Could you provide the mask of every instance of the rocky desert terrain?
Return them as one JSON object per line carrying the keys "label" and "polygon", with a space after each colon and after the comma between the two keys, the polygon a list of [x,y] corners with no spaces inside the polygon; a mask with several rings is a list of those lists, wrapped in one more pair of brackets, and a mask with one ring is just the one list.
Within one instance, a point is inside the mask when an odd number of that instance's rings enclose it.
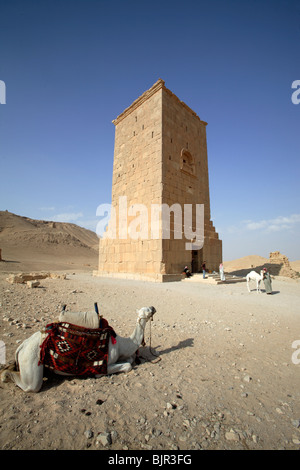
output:
{"label": "rocky desert terrain", "polygon": [[[1,222],[0,245],[3,260],[0,264],[0,337],[6,365],[14,361],[14,351],[22,341],[48,324],[57,320],[63,304],[71,311],[92,311],[94,302],[98,303],[100,312],[120,336],[129,336],[135,328],[138,308],[153,305],[156,309],[153,322],[148,323],[145,332],[146,346],[140,348],[140,362],[127,374],[117,374],[95,379],[67,378],[46,373],[40,393],[26,393],[11,383],[0,383],[0,449],[5,450],[234,450],[300,449],[300,280],[273,275],[273,294],[256,293],[252,284],[250,294],[243,279],[217,284],[187,280],[165,284],[93,277],[92,272],[97,267],[97,256],[93,235],[82,232],[81,239],[75,227],[51,226],[49,222],[33,227],[36,222],[26,218],[16,221],[11,213],[3,213],[6,220]],[[45,272],[65,275],[40,279],[39,287],[31,288],[26,284],[7,282],[8,276],[20,272]],[[260,257],[251,256],[225,264],[225,272],[246,271],[269,261]],[[295,271],[300,265],[290,263]]]}

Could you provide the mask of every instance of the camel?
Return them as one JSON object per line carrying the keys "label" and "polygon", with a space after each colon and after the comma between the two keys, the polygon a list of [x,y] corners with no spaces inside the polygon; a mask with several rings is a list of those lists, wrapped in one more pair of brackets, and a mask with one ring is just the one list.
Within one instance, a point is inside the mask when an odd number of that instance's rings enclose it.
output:
{"label": "camel", "polygon": [[260,274],[256,273],[258,272],[252,271],[247,274],[246,278],[247,282],[247,286],[249,293],[250,291],[249,283],[251,279],[252,280],[256,282],[256,289],[257,293],[261,293],[260,287],[260,283],[263,279],[264,273],[261,269]]}
{"label": "camel", "polygon": [[[45,338],[42,332],[38,331],[24,341],[17,349],[15,355],[15,365],[18,370],[11,370],[10,366],[3,371],[1,375],[2,382],[12,381],[24,391],[38,393],[42,386],[44,371],[44,365],[39,365],[40,351],[40,346]],[[154,307],[144,307],[137,311],[138,314],[136,327],[130,337],[122,337],[117,335],[115,345],[110,339],[108,350],[107,375],[121,372],[129,372],[132,368],[136,353],[143,341],[145,326],[148,321],[153,319],[153,316],[156,311]],[[86,318],[83,315],[82,324],[80,325],[80,315],[76,313],[78,320],[76,325],[81,326],[86,326]],[[57,371],[53,371],[61,375],[68,375]],[[66,314],[62,317],[66,320]],[[99,375],[95,377],[101,377],[104,375]]]}

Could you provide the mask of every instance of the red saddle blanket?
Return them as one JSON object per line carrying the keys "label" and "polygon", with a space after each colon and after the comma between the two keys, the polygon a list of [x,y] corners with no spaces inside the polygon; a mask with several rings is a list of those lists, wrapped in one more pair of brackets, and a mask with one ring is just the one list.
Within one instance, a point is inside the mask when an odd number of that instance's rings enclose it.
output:
{"label": "red saddle blanket", "polygon": [[96,329],[90,329],[64,322],[47,324],[45,332],[47,335],[41,346],[40,357],[39,363],[51,369],[69,374],[83,376],[87,377],[107,373],[108,349],[110,337],[114,341],[116,334],[105,319],[101,318],[101,324],[102,328]]}

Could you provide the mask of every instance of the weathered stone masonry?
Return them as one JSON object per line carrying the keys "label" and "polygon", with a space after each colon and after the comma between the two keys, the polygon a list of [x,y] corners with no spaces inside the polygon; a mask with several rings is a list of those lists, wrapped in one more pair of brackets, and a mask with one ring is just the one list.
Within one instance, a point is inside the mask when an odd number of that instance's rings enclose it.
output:
{"label": "weathered stone masonry", "polygon": [[[99,252],[99,266],[96,275],[144,279],[163,281],[180,279],[183,268],[186,264],[196,273],[205,259],[208,270],[217,270],[222,259],[222,243],[218,236],[210,219],[210,208],[206,137],[206,124],[192,110],[165,87],[163,79],[158,81],[112,122],[115,124],[115,140],[112,191],[112,205],[118,214],[120,196],[126,196],[128,208],[134,204],[144,204],[148,209],[148,238],[135,240],[128,235],[126,239],[121,238],[117,227],[116,239],[100,239]],[[150,225],[151,221],[151,204],[167,204],[171,206],[176,203],[182,205],[182,214],[184,204],[204,204],[204,247],[200,250],[185,250],[187,240],[183,234],[181,239],[174,239],[173,220],[171,216],[171,239],[163,239],[161,232],[158,239],[151,239]],[[128,225],[138,214],[128,217]]]}

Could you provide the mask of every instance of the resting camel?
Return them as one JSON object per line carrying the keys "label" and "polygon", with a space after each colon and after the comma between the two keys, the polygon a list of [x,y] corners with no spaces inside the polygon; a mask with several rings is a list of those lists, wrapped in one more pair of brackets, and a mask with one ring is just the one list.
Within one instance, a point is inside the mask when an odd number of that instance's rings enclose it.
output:
{"label": "resting camel", "polygon": [[261,269],[260,274],[256,273],[258,272],[252,271],[247,274],[246,278],[247,282],[247,287],[249,292],[250,292],[249,281],[252,280],[256,282],[256,289],[257,293],[261,293],[260,287],[260,283],[263,279],[264,273]]}
{"label": "resting camel", "polygon": [[[15,366],[17,366],[17,370],[10,370],[9,367],[2,372],[1,377],[2,383],[11,380],[25,392],[39,392],[43,382],[44,365],[39,365],[40,351],[40,346],[44,338],[41,332],[36,332],[19,346],[15,354]],[[135,354],[143,341],[146,323],[151,320],[156,311],[154,307],[144,307],[137,311],[138,314],[136,327],[130,337],[123,337],[116,335],[116,342],[109,341],[108,351],[107,374],[111,374],[121,372],[129,372],[132,368],[132,364],[135,358]],[[80,314],[75,314],[77,317],[76,325],[86,327],[90,327],[90,320],[82,313],[80,321]],[[70,321],[68,318],[75,319],[70,312],[62,312],[59,320]],[[62,372],[55,372],[60,374]]]}

